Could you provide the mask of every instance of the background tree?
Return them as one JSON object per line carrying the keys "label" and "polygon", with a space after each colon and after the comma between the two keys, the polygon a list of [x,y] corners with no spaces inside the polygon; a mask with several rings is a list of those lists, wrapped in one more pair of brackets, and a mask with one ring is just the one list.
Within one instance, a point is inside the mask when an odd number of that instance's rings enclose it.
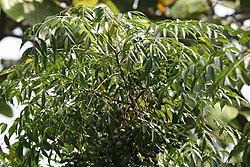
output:
{"label": "background tree", "polygon": [[[4,102],[11,101],[15,96],[19,103],[26,106],[3,138],[9,152],[0,149],[0,159],[4,166],[39,166],[41,160],[46,157],[49,163],[54,161],[66,166],[134,166],[138,165],[181,166],[197,166],[208,165],[215,166],[234,163],[245,165],[249,165],[249,124],[246,124],[242,132],[228,125],[211,112],[210,108],[219,103],[222,108],[227,104],[243,109],[248,107],[247,101],[242,96],[240,91],[242,86],[250,83],[249,74],[249,49],[241,51],[232,44],[226,35],[245,35],[245,31],[236,31],[228,26],[224,27],[216,24],[193,21],[170,21],[152,22],[140,12],[130,12],[126,14],[116,16],[107,8],[97,8],[79,7],[69,9],[55,16],[48,17],[45,21],[30,28],[24,33],[23,44],[29,40],[34,41],[34,46],[24,53],[20,64],[5,71],[8,78],[1,83],[1,97]],[[236,146],[232,151],[224,149],[230,142]],[[1,123],[1,134],[6,130],[8,125]],[[11,138],[15,132],[17,139],[12,143]],[[235,162],[234,157],[241,158]]]}
{"label": "background tree", "polygon": [[[55,14],[64,9],[70,7],[80,5],[84,5],[93,6],[101,4],[104,4],[110,8],[114,13],[131,11],[135,9],[141,11],[147,15],[151,20],[161,20],[166,18],[171,19],[181,18],[182,19],[199,19],[204,20],[210,22],[214,22],[219,23],[225,25],[230,25],[231,23],[235,23],[241,27],[245,21],[249,21],[250,6],[247,0],[200,0],[193,0],[189,1],[179,0],[157,0],[153,1],[149,0],[144,1],[136,0],[83,0],[46,0],[48,1],[42,0],[24,1],[16,0],[0,0],[1,13],[1,17],[0,21],[1,25],[1,29],[0,40],[6,36],[11,35],[16,36],[11,30],[17,27],[22,27],[20,28],[25,29],[29,26],[42,21],[48,16]],[[234,10],[232,14],[221,17],[215,14],[216,5],[221,5],[225,6]]]}

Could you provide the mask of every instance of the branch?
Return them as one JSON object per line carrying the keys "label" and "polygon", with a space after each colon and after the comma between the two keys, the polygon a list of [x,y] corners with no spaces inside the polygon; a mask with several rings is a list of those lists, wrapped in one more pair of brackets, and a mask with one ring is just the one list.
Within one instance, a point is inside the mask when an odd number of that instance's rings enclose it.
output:
{"label": "branch", "polygon": [[23,27],[26,27],[21,24],[23,23],[19,23],[14,21],[7,17],[7,15],[2,11],[1,10],[0,17],[0,39],[1,41],[4,37],[9,36],[20,38],[21,36],[14,34],[13,34],[12,30],[16,28],[17,27],[25,28]]}

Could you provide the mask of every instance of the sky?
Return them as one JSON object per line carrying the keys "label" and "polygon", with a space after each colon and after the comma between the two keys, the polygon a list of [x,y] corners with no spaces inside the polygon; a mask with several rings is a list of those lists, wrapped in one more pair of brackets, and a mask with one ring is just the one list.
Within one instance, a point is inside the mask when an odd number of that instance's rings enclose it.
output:
{"label": "sky", "polygon": [[0,59],[11,59],[16,60],[20,59],[20,58],[22,54],[25,50],[27,47],[31,47],[33,45],[30,43],[26,43],[22,49],[20,51],[21,40],[20,38],[12,37],[4,37],[0,42]]}

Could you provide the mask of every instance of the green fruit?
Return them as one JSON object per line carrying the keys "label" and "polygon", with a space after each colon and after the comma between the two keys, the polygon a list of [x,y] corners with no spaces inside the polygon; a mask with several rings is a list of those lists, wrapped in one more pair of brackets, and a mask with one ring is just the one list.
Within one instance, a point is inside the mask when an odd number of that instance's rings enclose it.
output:
{"label": "green fruit", "polygon": [[156,105],[156,109],[161,110],[161,105]]}
{"label": "green fruit", "polygon": [[118,141],[116,144],[116,148],[117,146],[118,148],[122,146],[122,142]]}
{"label": "green fruit", "polygon": [[105,142],[106,140],[106,138],[101,138],[101,140],[100,138],[101,142]]}
{"label": "green fruit", "polygon": [[129,146],[125,145],[123,147],[124,151],[129,151]]}
{"label": "green fruit", "polygon": [[122,113],[124,111],[120,108],[118,108],[117,111],[118,113]]}
{"label": "green fruit", "polygon": [[149,102],[152,107],[156,102],[156,100],[154,99],[150,99]]}
{"label": "green fruit", "polygon": [[116,135],[112,137],[113,140],[117,140],[119,137],[120,136]]}

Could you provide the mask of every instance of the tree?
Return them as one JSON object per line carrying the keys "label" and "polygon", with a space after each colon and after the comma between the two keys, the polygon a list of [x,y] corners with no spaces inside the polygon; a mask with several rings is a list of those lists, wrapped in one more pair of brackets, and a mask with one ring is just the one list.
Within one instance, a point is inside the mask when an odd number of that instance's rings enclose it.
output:
{"label": "tree", "polygon": [[[79,7],[69,9],[55,16],[48,17],[45,21],[30,28],[24,33],[23,44],[29,40],[34,41],[34,47],[27,49],[23,55],[20,64],[4,72],[7,76],[7,80],[3,81],[0,88],[2,100],[11,102],[14,96],[18,102],[26,106],[10,128],[4,138],[8,152],[0,146],[0,162],[5,166],[39,166],[42,159],[47,158],[48,163],[56,162],[66,166],[130,166],[148,165],[171,166],[200,166],[209,164],[213,166],[234,163],[233,159],[243,153],[241,160],[235,162],[242,165],[249,165],[249,124],[246,125],[242,133],[217,118],[209,109],[219,102],[222,108],[227,104],[236,106],[240,108],[248,107],[246,100],[242,97],[240,90],[244,83],[249,85],[249,49],[241,51],[231,44],[226,35],[244,35],[243,31],[236,31],[229,27],[196,21],[170,21],[150,22],[145,15],[139,12],[130,12],[116,16],[108,8],[99,8]],[[230,143],[236,145],[232,151],[225,150],[223,144]],[[7,125],[1,123],[1,134],[7,129]],[[10,139],[16,134],[14,144]]]}
{"label": "tree", "polygon": [[[13,31],[20,28],[23,32],[29,27],[44,20],[48,16],[55,14],[63,10],[73,6],[84,5],[92,6],[101,5],[106,5],[116,14],[133,10],[137,10],[141,11],[149,17],[153,21],[165,19],[197,19],[208,22],[211,22],[224,25],[230,25],[232,24],[240,29],[250,28],[248,27],[244,27],[249,20],[249,5],[248,0],[219,0],[221,1],[213,0],[192,0],[188,1],[182,0],[157,0],[155,1],[149,0],[83,0],[35,0],[31,1],[21,0],[0,0],[0,39],[11,36],[21,38],[21,36]],[[225,6],[234,11],[231,14],[223,16],[218,16],[215,12],[215,8],[219,5]],[[5,59],[0,61],[1,66],[6,69],[19,62],[15,61],[17,60]],[[13,115],[8,105],[1,101],[0,106],[2,108],[7,108],[0,113],[9,116]],[[249,48],[249,39],[244,45]],[[5,79],[5,76],[0,76],[0,82]]]}

